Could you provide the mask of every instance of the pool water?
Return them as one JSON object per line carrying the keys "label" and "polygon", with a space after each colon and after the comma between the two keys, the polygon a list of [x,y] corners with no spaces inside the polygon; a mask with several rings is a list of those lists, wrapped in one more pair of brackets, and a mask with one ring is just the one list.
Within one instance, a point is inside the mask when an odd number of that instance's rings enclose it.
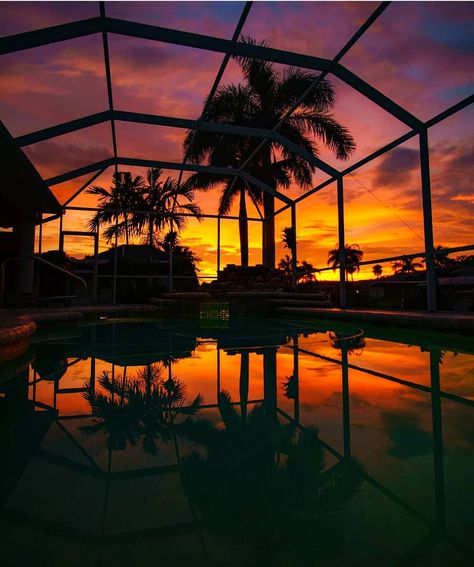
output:
{"label": "pool water", "polygon": [[105,321],[41,328],[27,354],[0,369],[1,512],[0,516],[1,565],[102,566],[212,565],[221,566],[404,565],[473,565],[474,558],[474,343],[468,338],[312,321],[207,319],[199,321]]}

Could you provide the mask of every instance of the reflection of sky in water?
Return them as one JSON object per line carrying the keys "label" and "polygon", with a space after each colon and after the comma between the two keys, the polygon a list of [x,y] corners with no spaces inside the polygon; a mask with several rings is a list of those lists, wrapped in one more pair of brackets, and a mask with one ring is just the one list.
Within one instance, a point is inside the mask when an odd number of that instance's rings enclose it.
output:
{"label": "reflection of sky in water", "polygon": [[[144,451],[141,439],[123,449],[108,452],[105,430],[86,436],[83,428],[96,422],[83,390],[94,370],[96,395],[108,395],[98,380],[104,372],[121,384],[136,381],[145,365],[155,363],[165,380],[169,375],[169,345],[172,351],[171,374],[183,383],[188,404],[200,393],[204,406],[193,419],[203,419],[222,432],[225,421],[216,406],[218,390],[229,392],[236,416],[252,415],[252,409],[261,403],[276,404],[279,419],[282,424],[296,416],[304,427],[315,427],[327,448],[324,452],[326,472],[332,469],[345,452],[360,460],[368,476],[358,492],[343,508],[344,518],[353,528],[346,542],[360,562],[381,560],[377,553],[357,545],[356,536],[373,531],[386,548],[387,558],[396,559],[427,532],[427,524],[441,522],[439,482],[442,477],[446,526],[463,545],[470,545],[467,534],[474,504],[472,494],[462,489],[472,480],[474,449],[474,359],[465,340],[443,349],[441,344],[430,348],[430,337],[403,338],[370,331],[356,339],[344,339],[359,332],[353,329],[295,335],[296,325],[282,323],[278,329],[258,324],[251,339],[240,329],[219,330],[163,329],[150,323],[142,332],[135,325],[127,335],[119,326],[104,325],[100,328],[85,327],[56,344],[35,344],[36,358],[29,373],[29,398],[58,409],[59,418],[49,429],[38,447],[53,461],[32,458],[7,504],[22,510],[40,510],[45,496],[34,496],[39,477],[46,492],[73,476],[82,488],[66,489],[73,506],[82,506],[80,493],[86,491],[92,503],[94,491],[102,492],[95,478],[83,484],[81,470],[93,465],[124,477],[109,490],[110,503],[108,529],[112,532],[126,529],[124,517],[136,507],[129,499],[131,490],[168,507],[180,522],[193,515],[183,494],[179,476],[170,474],[181,460],[196,454],[206,458],[206,449],[197,441],[180,436],[176,440],[156,438],[156,455]],[[129,472],[165,466],[171,471],[159,490],[151,477],[141,480]],[[85,522],[92,529],[101,522],[85,511],[68,526]],[[429,389],[439,370],[441,393],[439,405]],[[341,361],[348,355],[348,393],[343,388]],[[62,523],[61,504],[56,502],[48,514]],[[77,464],[76,471],[56,470],[60,461]],[[137,525],[147,529],[147,515],[141,515]],[[295,337],[300,351],[297,357],[293,348]],[[344,415],[351,425],[344,431]],[[178,414],[177,424],[186,419]],[[95,332],[97,347],[92,347]]]}

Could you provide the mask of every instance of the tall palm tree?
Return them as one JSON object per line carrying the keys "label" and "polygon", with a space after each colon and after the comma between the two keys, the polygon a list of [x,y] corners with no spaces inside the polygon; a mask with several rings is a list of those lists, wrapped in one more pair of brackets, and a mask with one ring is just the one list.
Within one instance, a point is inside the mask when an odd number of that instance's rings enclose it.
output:
{"label": "tall palm tree", "polygon": [[382,266],[379,264],[375,264],[372,269],[373,273],[378,280],[381,277],[383,270]]}
{"label": "tall palm tree", "polygon": [[423,264],[421,262],[417,262],[415,258],[406,257],[393,263],[392,266],[394,273],[414,273],[419,269],[423,268]]}
{"label": "tall palm tree", "polygon": [[[188,182],[192,187],[204,190],[208,190],[223,185],[223,189],[219,199],[218,214],[223,216],[229,213],[236,198],[239,198],[239,231],[241,258],[241,266],[248,266],[249,256],[249,243],[247,213],[246,195],[249,195],[255,203],[261,203],[262,199],[262,190],[243,179],[234,176],[216,175],[212,175],[205,173],[196,173],[189,178]],[[229,167],[238,168],[249,152],[249,145],[244,140],[240,142],[237,138],[233,143],[225,148],[225,152],[232,151],[232,159],[226,156],[221,157],[220,154],[223,153],[224,148],[219,148],[214,151],[211,163],[215,164],[217,163],[222,164],[224,159],[228,161]]]}
{"label": "tall palm tree", "polygon": [[[360,267],[359,265],[363,257],[363,252],[358,244],[346,244],[344,248],[345,252],[345,262],[347,266],[345,269],[346,273],[346,280],[349,273],[351,276],[351,280],[353,280],[353,274],[360,271]],[[339,255],[339,244],[335,248],[329,251],[327,264],[332,267],[334,271],[340,266]]]}
{"label": "tall palm tree", "polygon": [[[272,129],[287,114],[306,92],[304,99],[278,130],[287,138],[312,154],[317,155],[316,139],[320,140],[341,159],[347,159],[355,147],[354,141],[347,129],[338,123],[330,112],[334,108],[335,97],[333,88],[327,80],[321,80],[312,90],[308,90],[318,78],[315,74],[291,67],[283,72],[277,71],[272,63],[248,57],[237,57],[245,83],[225,85],[219,88],[212,100],[207,100],[208,110],[206,117],[210,122],[248,126],[264,129]],[[316,167],[276,141],[268,141],[246,167],[247,171],[271,187],[288,188],[293,180],[302,188],[309,188]],[[234,168],[242,165],[259,144],[256,138],[231,136],[216,132],[188,132],[184,144],[185,152],[193,162]],[[273,267],[275,263],[274,197],[271,193],[261,191],[249,184],[246,189],[263,201],[265,220],[263,224],[263,264]],[[226,183],[220,206],[224,210],[228,202],[238,193],[243,201],[243,181],[228,179]],[[208,175],[199,186],[200,177],[198,173],[195,178],[197,187],[207,189],[218,183]],[[255,39],[243,38],[246,43],[255,44]],[[241,242],[241,247],[245,247],[245,242]]]}
{"label": "tall palm tree", "polygon": [[137,220],[131,212],[131,211],[140,207],[144,185],[144,180],[142,176],[138,176],[132,177],[131,172],[117,172],[113,174],[112,186],[108,189],[100,186],[93,186],[87,189],[86,193],[98,196],[98,210],[92,218],[88,221],[87,225],[90,230],[96,232],[102,224],[109,225],[104,232],[104,236],[107,242],[111,242],[116,237],[125,236],[126,243],[128,246],[130,235],[135,233],[137,229]]}

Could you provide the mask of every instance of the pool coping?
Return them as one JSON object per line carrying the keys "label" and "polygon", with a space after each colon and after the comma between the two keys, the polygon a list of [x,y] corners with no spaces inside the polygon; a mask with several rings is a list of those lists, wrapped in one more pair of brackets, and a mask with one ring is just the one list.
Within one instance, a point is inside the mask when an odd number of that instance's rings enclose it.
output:
{"label": "pool coping", "polygon": [[[29,344],[31,337],[36,333],[38,324],[61,322],[70,322],[79,321],[95,316],[157,316],[163,314],[161,302],[154,304],[136,304],[85,306],[81,306],[66,308],[40,308],[0,310],[0,360],[10,359],[24,350],[25,345]],[[466,335],[474,334],[474,313],[410,311],[399,312],[378,310],[356,309],[340,309],[334,308],[293,306],[289,307],[280,306],[275,308],[275,313],[290,316],[349,321],[362,321],[370,323],[401,326],[436,331],[450,331]],[[164,302],[174,302],[165,299]]]}
{"label": "pool coping", "polygon": [[453,331],[464,334],[474,333],[474,313],[448,312],[405,311],[399,312],[379,310],[300,307],[277,307],[274,311],[278,314],[301,316],[313,318],[320,318],[347,321],[362,321],[371,323],[403,326],[435,331]]}
{"label": "pool coping", "polygon": [[90,306],[82,306],[67,308],[24,308],[0,310],[0,361],[5,362],[24,352],[37,330],[39,324],[80,321],[93,316],[141,316],[160,315],[164,312],[159,306],[147,304],[126,304],[122,305]]}

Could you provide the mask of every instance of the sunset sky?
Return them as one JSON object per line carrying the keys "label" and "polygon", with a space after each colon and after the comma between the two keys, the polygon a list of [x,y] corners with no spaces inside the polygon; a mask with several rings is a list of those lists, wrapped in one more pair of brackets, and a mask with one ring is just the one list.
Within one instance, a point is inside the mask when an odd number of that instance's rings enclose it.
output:
{"label": "sunset sky", "polygon": [[[474,92],[474,2],[393,2],[341,63],[422,120],[429,119]],[[0,57],[0,118],[15,137],[108,108],[101,35],[95,35]],[[421,251],[424,247],[418,146],[415,138],[346,177],[346,242],[360,244],[367,259]],[[108,34],[115,109],[197,119],[223,57],[222,54]],[[450,246],[473,244],[474,199],[472,180],[474,174],[473,141],[474,110],[472,105],[429,131],[435,244]],[[254,2],[242,33],[267,42],[268,46],[332,58],[378,5],[372,2]],[[105,4],[109,16],[231,39],[244,2],[116,2]],[[340,170],[408,131],[407,127],[333,76],[328,77],[336,91],[335,117],[352,132],[358,148],[346,163],[337,161],[320,143],[320,157]],[[24,148],[41,175],[46,178],[113,156],[110,125],[106,123]],[[298,256],[318,267],[326,266],[327,252],[337,244],[336,188],[334,183],[298,205]],[[4,36],[98,15],[98,2],[1,2],[0,34]],[[124,156],[181,162],[184,130],[118,122],[117,127],[118,154]],[[190,221],[181,238],[202,260],[200,267],[204,275],[216,272],[216,220]],[[222,264],[240,262],[236,220],[222,222]],[[250,223],[250,264],[260,262],[261,235],[259,223]],[[63,203],[90,175],[51,188]],[[67,212],[64,229],[85,230],[86,213]],[[68,253],[79,256],[92,250],[85,239],[70,239],[65,241]],[[57,248],[57,221],[45,226],[43,250]],[[204,212],[217,213],[217,193],[200,193],[199,200]],[[236,62],[230,63],[220,84],[237,83],[242,79]],[[276,218],[276,238],[290,222],[288,211]],[[72,205],[95,206],[94,198],[83,194]],[[109,187],[112,172],[111,168],[94,182]],[[293,198],[303,191],[295,185],[286,193]],[[319,170],[314,177],[315,186],[327,178]],[[256,216],[254,206],[249,202],[249,215]],[[278,242],[277,259],[285,252]],[[359,277],[371,273],[371,267],[366,267]],[[142,173],[144,168],[129,168],[135,173]],[[392,272],[387,264],[383,273]]]}

